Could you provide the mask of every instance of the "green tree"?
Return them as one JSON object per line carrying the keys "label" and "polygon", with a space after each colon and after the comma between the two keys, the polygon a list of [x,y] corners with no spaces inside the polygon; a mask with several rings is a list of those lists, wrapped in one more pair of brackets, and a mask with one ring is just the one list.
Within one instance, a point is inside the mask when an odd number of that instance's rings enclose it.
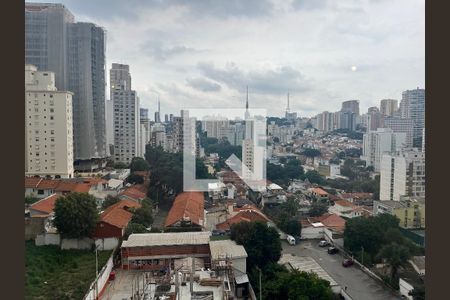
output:
{"label": "green tree", "polygon": [[307,157],[309,157],[311,158],[320,156],[321,154],[320,150],[310,148],[306,148],[301,154]]}
{"label": "green tree", "polygon": [[302,230],[301,223],[296,219],[282,219],[280,223],[278,224],[280,229],[284,232],[290,235],[297,236],[301,236],[301,228]]}
{"label": "green tree", "polygon": [[33,195],[28,195],[30,196],[25,196],[25,204],[27,205],[31,205],[40,200],[35,196]]}
{"label": "green tree", "polygon": [[139,233],[148,233],[148,231],[144,225],[136,223],[130,222],[126,228],[125,231],[125,237],[123,238],[127,239],[128,238],[130,234]]}
{"label": "green tree", "polygon": [[127,182],[133,184],[143,184],[144,182],[144,177],[140,175],[133,173],[129,175],[127,179]]}
{"label": "green tree", "polygon": [[140,224],[147,228],[153,223],[152,205],[150,200],[148,199],[144,199],[141,205],[143,205],[142,206],[134,211],[133,216],[131,222],[136,224]]}
{"label": "green tree", "polygon": [[231,233],[230,237],[238,244],[243,245],[248,255],[247,262],[248,269],[252,269],[255,265],[261,268],[271,262],[277,262],[281,256],[281,244],[278,232],[272,227],[268,227],[266,223],[262,222],[240,222],[231,226]]}
{"label": "green tree", "polygon": [[86,193],[70,193],[69,195],[60,198],[56,200],[54,212],[55,212],[55,216],[53,222],[60,234],[66,238],[78,238],[89,237],[95,229],[99,217],[95,198],[93,196]]}
{"label": "green tree", "polygon": [[312,183],[316,183],[320,185],[322,185],[327,182],[326,181],[324,177],[319,174],[316,170],[309,170],[311,171],[307,171],[302,177],[303,179],[307,179]]}
{"label": "green tree", "polygon": [[102,204],[102,209],[105,209],[110,206],[114,204],[119,202],[120,200],[120,198],[116,196],[108,195],[107,195],[103,201]]}
{"label": "green tree", "polygon": [[328,206],[324,203],[319,202],[316,202],[312,203],[310,208],[309,211],[309,216],[313,217],[317,217],[322,215],[328,211]]}
{"label": "green tree", "polygon": [[129,165],[126,164],[122,162],[118,162],[114,164],[114,169],[125,169],[129,168]]}
{"label": "green tree", "polygon": [[140,157],[134,157],[131,162],[130,167],[131,174],[132,173],[136,171],[146,171],[150,169],[150,166],[148,162],[144,159]]}
{"label": "green tree", "polygon": [[391,271],[391,280],[396,280],[397,278],[398,269],[402,266],[405,266],[408,262],[410,255],[409,249],[405,246],[398,244],[394,242],[383,246],[377,256],[377,257],[385,260],[390,267]]}

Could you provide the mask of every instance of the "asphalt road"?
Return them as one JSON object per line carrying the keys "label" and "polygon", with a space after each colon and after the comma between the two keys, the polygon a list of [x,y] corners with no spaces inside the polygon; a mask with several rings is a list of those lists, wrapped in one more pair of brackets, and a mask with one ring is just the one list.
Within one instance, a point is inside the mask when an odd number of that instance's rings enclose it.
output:
{"label": "asphalt road", "polygon": [[284,241],[282,243],[283,253],[289,253],[294,254],[297,256],[308,256],[314,258],[317,262],[343,289],[347,287],[346,293],[355,300],[394,300],[401,299],[377,281],[369,276],[356,266],[345,268],[341,265],[344,258],[341,253],[330,255],[327,252],[327,247],[322,248],[318,246],[318,241],[312,240],[310,241],[301,241],[298,245],[292,246]]}

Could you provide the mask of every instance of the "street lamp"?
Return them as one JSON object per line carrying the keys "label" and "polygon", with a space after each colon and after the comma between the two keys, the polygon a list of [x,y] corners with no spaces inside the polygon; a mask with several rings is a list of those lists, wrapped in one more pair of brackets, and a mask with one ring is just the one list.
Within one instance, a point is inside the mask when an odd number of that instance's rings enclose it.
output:
{"label": "street lamp", "polygon": [[259,273],[259,290],[260,290],[259,294],[260,294],[259,296],[260,300],[262,299],[262,285],[261,281],[262,283],[261,278],[261,269],[257,266],[255,267],[258,269]]}

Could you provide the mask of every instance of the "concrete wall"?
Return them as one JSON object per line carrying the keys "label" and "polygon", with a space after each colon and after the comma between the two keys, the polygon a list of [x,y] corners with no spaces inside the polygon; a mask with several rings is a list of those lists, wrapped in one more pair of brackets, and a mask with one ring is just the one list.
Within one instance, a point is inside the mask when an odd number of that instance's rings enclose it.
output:
{"label": "concrete wall", "polygon": [[43,233],[45,230],[45,218],[25,218],[25,240],[35,239],[37,235]]}
{"label": "concrete wall", "polygon": [[[108,280],[110,274],[113,267],[113,254],[111,254],[111,256],[107,262],[107,263],[102,269],[99,273],[99,276],[92,282],[90,287],[87,293],[83,299],[84,300],[93,300],[100,299],[107,285]],[[99,297],[97,299],[97,293]]]}
{"label": "concrete wall", "polygon": [[44,233],[36,236],[35,240],[35,244],[36,246],[51,245],[55,245],[59,246],[60,244],[61,239],[59,234],[57,233]]}
{"label": "concrete wall", "polygon": [[112,238],[107,238],[97,239],[95,240],[95,244],[98,248],[100,250],[112,250],[116,248],[119,244],[119,239],[114,237],[110,237]]}
{"label": "concrete wall", "polygon": [[409,292],[415,288],[410,284],[401,278],[399,280],[399,290],[400,294],[405,296],[407,300],[408,299],[413,300],[413,297],[408,295]]}
{"label": "concrete wall", "polygon": [[62,239],[61,245],[61,249],[65,250],[70,249],[91,249],[92,245],[94,244],[94,240],[93,240],[89,238],[85,238],[81,239]]}
{"label": "concrete wall", "polygon": [[310,226],[312,227],[302,228],[301,235],[301,239],[319,239],[323,238],[324,234],[324,227],[314,227]]}

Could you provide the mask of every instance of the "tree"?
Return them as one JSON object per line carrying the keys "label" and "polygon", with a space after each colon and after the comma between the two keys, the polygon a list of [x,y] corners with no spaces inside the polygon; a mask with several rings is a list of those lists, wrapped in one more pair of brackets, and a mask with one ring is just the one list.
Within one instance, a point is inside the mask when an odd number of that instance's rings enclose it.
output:
{"label": "tree", "polygon": [[310,272],[303,272],[296,270],[290,272],[286,271],[277,271],[273,280],[268,280],[264,283],[263,298],[266,299],[312,299],[321,299],[325,300],[334,298],[329,282],[323,279],[319,278],[317,274]]}
{"label": "tree", "polygon": [[286,233],[290,235],[297,236],[301,236],[301,228],[302,230],[301,224],[298,220],[294,218],[295,219],[283,219],[280,224],[278,224],[281,230]]}
{"label": "tree", "polygon": [[324,203],[319,202],[316,202],[312,203],[310,208],[309,211],[309,216],[313,217],[317,217],[322,215],[328,211],[328,206]]}
{"label": "tree", "polygon": [[380,250],[378,257],[384,259],[390,267],[391,271],[391,280],[395,280],[397,277],[398,270],[401,266],[405,266],[408,262],[410,255],[409,249],[405,246],[398,244],[394,242],[383,246]]}
{"label": "tree", "polygon": [[273,140],[274,143],[279,143],[280,141],[281,140],[277,137],[274,137]]}
{"label": "tree", "polygon": [[150,169],[150,166],[148,162],[144,159],[140,157],[134,157],[132,160],[130,165],[131,173],[137,171],[146,171]]}
{"label": "tree", "polygon": [[320,156],[321,154],[320,150],[310,148],[306,148],[301,154],[307,157],[313,158],[314,157]]}
{"label": "tree", "polygon": [[307,171],[303,176],[302,175],[303,179],[307,179],[312,183],[316,183],[320,185],[324,184],[326,181],[323,176],[322,176],[315,170],[309,170],[311,171]]}
{"label": "tree", "polygon": [[119,202],[120,200],[120,198],[116,196],[108,195],[107,195],[103,201],[102,204],[102,209],[105,209],[110,206],[114,204]]}
{"label": "tree", "polygon": [[28,195],[30,196],[25,196],[25,203],[26,205],[30,205],[40,200],[35,196],[33,195]]}
{"label": "tree", "polygon": [[130,167],[126,164],[122,162],[118,162],[114,164],[114,169],[126,169]]}
{"label": "tree", "polygon": [[144,177],[140,175],[133,173],[128,176],[127,181],[128,182],[132,184],[143,184],[144,182]]}
{"label": "tree", "polygon": [[133,223],[140,224],[147,228],[148,227],[153,223],[152,205],[150,200],[148,199],[144,199],[142,203],[142,206],[134,211],[133,216],[131,222]]}
{"label": "tree", "polygon": [[268,227],[266,223],[257,221],[259,222],[240,222],[231,226],[231,233],[230,237],[238,244],[243,245],[248,255],[247,264],[248,268],[251,269],[255,266],[262,268],[270,262],[277,262],[281,256],[281,244],[278,232],[272,227]]}
{"label": "tree", "polygon": [[130,234],[139,233],[148,233],[148,231],[145,226],[141,224],[135,223],[130,222],[126,228],[125,231],[125,237],[123,238],[127,239],[128,238]]}
{"label": "tree", "polygon": [[93,196],[86,193],[70,193],[69,195],[60,198],[56,200],[54,211],[55,215],[53,222],[60,234],[66,238],[78,238],[89,237],[95,229],[99,217],[95,198]]}

